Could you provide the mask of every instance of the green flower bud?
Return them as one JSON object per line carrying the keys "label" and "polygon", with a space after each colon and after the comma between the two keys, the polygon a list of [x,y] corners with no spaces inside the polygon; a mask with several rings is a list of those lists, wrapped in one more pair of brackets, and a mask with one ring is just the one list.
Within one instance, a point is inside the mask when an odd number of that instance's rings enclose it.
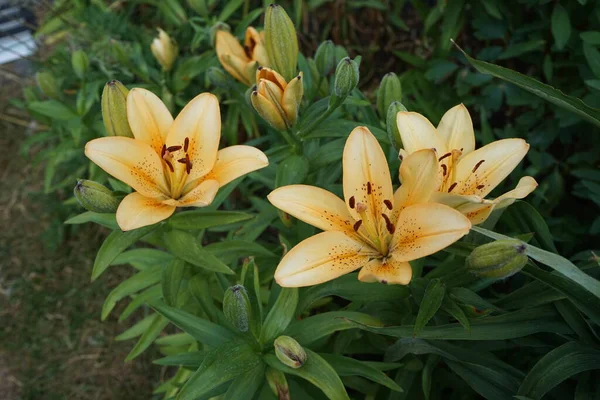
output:
{"label": "green flower bud", "polygon": [[307,359],[307,354],[300,344],[294,339],[288,336],[279,336],[274,342],[275,353],[278,359],[285,365],[295,369],[302,367]]}
{"label": "green flower bud", "polygon": [[482,245],[476,248],[466,259],[466,265],[469,270],[477,276],[485,278],[497,278],[499,279],[506,278],[520,271],[526,265],[528,258],[526,252],[527,246],[524,242],[514,239],[508,239],[506,240],[500,240]]}
{"label": "green flower bud", "polygon": [[267,7],[264,26],[265,34],[265,45],[271,68],[279,73],[288,81],[292,80],[296,75],[299,49],[296,31],[293,23],[283,8],[276,4],[272,4]]}
{"label": "green flower bud", "polygon": [[129,90],[119,81],[114,80],[108,82],[105,86],[103,90],[101,102],[102,115],[104,123],[108,136],[115,136],[134,137],[129,125],[127,117],[127,97]]}
{"label": "green flower bud", "polygon": [[78,181],[74,189],[74,195],[82,206],[87,210],[99,213],[114,213],[117,209],[121,199],[110,190],[104,186],[96,182],[82,179]]}
{"label": "green flower bud", "polygon": [[83,50],[76,50],[72,55],[71,60],[73,69],[76,75],[81,79],[83,79],[86,73],[89,68],[89,58]]}
{"label": "green flower bud", "polygon": [[55,99],[59,97],[59,88],[56,80],[53,74],[49,72],[38,72],[35,77],[36,79],[37,85],[42,93],[47,97]]}
{"label": "green flower bud", "polygon": [[400,102],[402,99],[402,92],[401,83],[398,77],[395,73],[391,72],[385,75],[381,81],[377,95],[377,107],[380,117],[384,118],[385,117],[391,103],[395,101]]}
{"label": "green flower bud", "polygon": [[207,71],[206,75],[207,83],[215,87],[225,88],[228,87],[228,80],[227,76],[224,71],[220,68],[216,67],[210,67]]}
{"label": "green flower bud", "polygon": [[397,123],[396,119],[398,112],[403,112],[408,111],[404,105],[398,101],[393,101],[389,106],[387,111],[386,120],[386,127],[389,141],[393,145],[395,149],[399,151],[402,147],[402,142]]}
{"label": "green flower bud", "polygon": [[226,290],[223,301],[223,309],[225,316],[232,325],[242,332],[247,332],[250,327],[252,310],[249,298],[245,288],[241,285],[237,285],[230,287]]}
{"label": "green flower bud", "polygon": [[314,58],[318,72],[323,76],[329,75],[335,64],[335,46],[331,40],[327,40],[320,44],[316,51]]}
{"label": "green flower bud", "polygon": [[290,395],[287,380],[284,373],[276,369],[269,367],[268,366],[265,372],[265,377],[273,393],[277,396],[279,400],[290,400]]}
{"label": "green flower bud", "polygon": [[343,46],[337,45],[335,47],[335,63],[337,64],[343,59],[349,56],[346,50]]}
{"label": "green flower bud", "polygon": [[334,94],[341,98],[345,98],[358,84],[360,74],[358,64],[353,60],[347,57],[340,61],[336,69],[334,87]]}

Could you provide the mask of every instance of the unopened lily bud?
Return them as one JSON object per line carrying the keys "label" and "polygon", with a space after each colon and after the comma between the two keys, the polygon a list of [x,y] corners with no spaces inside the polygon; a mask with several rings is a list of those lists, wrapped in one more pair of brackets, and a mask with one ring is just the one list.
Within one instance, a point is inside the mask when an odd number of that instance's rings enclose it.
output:
{"label": "unopened lily bud", "polygon": [[244,41],[242,46],[236,37],[231,34],[228,30],[222,28],[215,31],[215,49],[219,60],[224,69],[237,80],[248,86],[255,84],[255,77],[258,66],[269,66],[269,61],[264,43],[264,32],[258,32],[253,26],[246,29]]}
{"label": "unopened lily bud", "polygon": [[121,200],[113,192],[104,186],[96,182],[88,180],[79,180],[74,189],[74,195],[82,206],[89,211],[100,213],[115,213]]}
{"label": "unopened lily bud", "polygon": [[236,285],[227,289],[224,296],[223,305],[223,309],[225,316],[232,325],[242,332],[247,332],[250,327],[252,310],[249,298],[245,288],[241,285]]}
{"label": "unopened lily bud", "polygon": [[526,252],[527,246],[524,242],[514,239],[507,239],[493,242],[477,247],[466,259],[466,266],[471,272],[480,277],[487,278],[506,278],[520,271],[526,265],[528,258]]}
{"label": "unopened lily bud", "polygon": [[163,30],[158,28],[159,35],[155,38],[151,44],[151,51],[157,61],[162,67],[164,71],[170,71],[177,57],[179,49],[175,41]]}
{"label": "unopened lily bud", "polygon": [[387,112],[391,103],[396,101],[399,102],[402,100],[402,89],[400,80],[396,74],[391,71],[384,76],[380,84],[377,94],[377,107],[380,117],[384,118],[387,116]]}
{"label": "unopened lily bud", "polygon": [[231,30],[230,26],[226,23],[219,21],[218,21],[209,29],[209,34],[212,46],[216,48],[217,46],[216,39],[217,41],[217,35],[219,31],[223,31],[230,34],[237,42],[237,39],[231,34]]}
{"label": "unopened lily bud", "polygon": [[393,101],[389,106],[387,111],[386,122],[386,127],[389,141],[394,147],[398,152],[402,147],[402,142],[398,127],[397,120],[397,116],[398,112],[406,112],[407,110],[403,104],[398,101]]}
{"label": "unopened lily bud", "polygon": [[335,45],[331,40],[327,40],[320,44],[316,51],[314,58],[318,72],[323,76],[329,75],[335,64]]}
{"label": "unopened lily bud", "polygon": [[59,88],[56,80],[53,74],[47,71],[45,72],[38,72],[35,77],[36,79],[37,85],[42,93],[46,96],[54,99],[58,98],[59,94]]}
{"label": "unopened lily bud", "polygon": [[73,69],[76,75],[81,79],[83,79],[86,73],[89,68],[89,58],[83,50],[76,50],[72,55],[71,60]]}
{"label": "unopened lily bud", "polygon": [[347,57],[340,61],[336,69],[334,87],[334,94],[341,98],[345,98],[358,84],[360,74],[358,64],[353,60]]}
{"label": "unopened lily bud", "polygon": [[307,354],[300,344],[294,339],[288,336],[279,336],[274,342],[275,353],[278,359],[285,365],[295,369],[302,367],[307,359]]}
{"label": "unopened lily bud", "polygon": [[265,372],[265,377],[274,395],[276,395],[279,400],[290,400],[290,395],[287,380],[284,373],[274,368],[268,367]]}
{"label": "unopened lily bud", "polygon": [[104,123],[108,136],[115,136],[134,137],[129,125],[127,117],[127,97],[129,90],[119,81],[114,80],[108,82],[105,86],[103,90],[101,102],[102,115]]}
{"label": "unopened lily bud", "polygon": [[217,87],[224,88],[228,86],[228,81],[227,77],[225,73],[221,68],[215,67],[210,67],[207,71],[206,75],[207,83],[212,86]]}
{"label": "unopened lily bud", "polygon": [[293,23],[283,8],[276,4],[272,4],[267,7],[265,18],[265,44],[268,57],[272,68],[278,72],[288,81],[292,79],[296,75],[299,49],[296,31]]}

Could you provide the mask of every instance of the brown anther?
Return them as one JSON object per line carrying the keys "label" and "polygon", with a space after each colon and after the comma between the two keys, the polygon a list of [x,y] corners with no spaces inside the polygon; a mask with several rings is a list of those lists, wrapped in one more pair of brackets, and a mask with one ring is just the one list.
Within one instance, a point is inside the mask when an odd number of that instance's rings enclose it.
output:
{"label": "brown anther", "polygon": [[387,215],[382,213],[381,215],[385,221],[386,225],[386,226],[390,224],[391,224],[391,222],[388,216]]}
{"label": "brown anther", "polygon": [[189,143],[189,139],[187,136],[184,141],[184,152],[187,152],[188,151]]}
{"label": "brown anther", "polygon": [[393,209],[393,205],[391,201],[386,199],[386,200],[383,201],[383,202],[389,210],[392,210]]}
{"label": "brown anther", "polygon": [[172,173],[173,171],[174,173],[174,168],[170,161],[166,160],[164,160],[165,162],[168,166]]}
{"label": "brown anther", "polygon": [[398,154],[398,159],[401,161],[403,161],[403,156],[400,154]]}
{"label": "brown anther", "polygon": [[353,196],[351,196],[348,202],[350,208],[353,209],[355,208],[355,197]]}
{"label": "brown anther", "polygon": [[189,158],[189,156],[190,155],[186,154],[186,171],[188,175],[189,175],[192,168],[192,164]]}
{"label": "brown anther", "polygon": [[482,189],[486,186],[482,184],[480,186],[479,184],[476,188],[478,189]]}
{"label": "brown anther", "polygon": [[480,166],[485,160],[480,160],[474,167],[472,171],[474,173]]}
{"label": "brown anther", "polygon": [[362,220],[358,220],[353,226],[354,231],[357,232],[359,229],[362,223]]}
{"label": "brown anther", "polygon": [[161,152],[161,158],[163,158],[167,150],[166,145],[163,144]]}
{"label": "brown anther", "polygon": [[447,173],[447,166],[444,164],[441,165],[441,166],[443,170],[443,175],[445,176]]}
{"label": "brown anther", "polygon": [[181,146],[170,146],[165,149],[169,152],[172,152],[180,150],[183,147]]}
{"label": "brown anther", "polygon": [[446,158],[450,156],[451,156],[451,154],[453,153],[449,152],[445,154],[438,159],[438,161],[441,161]]}
{"label": "brown anther", "polygon": [[367,194],[369,194],[369,196],[372,192],[372,186],[370,182],[367,182]]}
{"label": "brown anther", "polygon": [[456,187],[457,183],[458,182],[455,182],[449,187],[448,192],[449,193]]}
{"label": "brown anther", "polygon": [[395,230],[395,225],[392,223],[388,223],[390,224],[386,224],[386,228],[390,234],[394,234]]}
{"label": "brown anther", "polygon": [[187,159],[185,158],[181,158],[176,161],[183,164],[187,164]]}

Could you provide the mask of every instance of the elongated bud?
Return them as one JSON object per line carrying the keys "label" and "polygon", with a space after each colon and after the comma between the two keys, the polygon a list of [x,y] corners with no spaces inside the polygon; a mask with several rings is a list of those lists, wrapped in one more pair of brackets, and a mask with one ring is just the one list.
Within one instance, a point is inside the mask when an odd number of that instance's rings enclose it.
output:
{"label": "elongated bud", "polygon": [[520,271],[526,265],[528,258],[526,252],[527,246],[524,242],[514,239],[507,239],[493,242],[477,247],[466,259],[466,266],[471,272],[480,277],[487,278],[497,278],[499,279],[506,278]]}
{"label": "elongated bud", "polygon": [[101,104],[102,114],[104,123],[108,136],[113,136],[134,137],[129,125],[127,117],[127,97],[129,90],[119,81],[114,80],[108,82],[103,89]]}
{"label": "elongated bud", "polygon": [[387,115],[387,112],[391,103],[396,101],[399,102],[402,100],[402,92],[401,83],[398,77],[395,73],[391,72],[385,75],[381,81],[377,95],[377,107],[380,117],[384,119]]}
{"label": "elongated bud", "polygon": [[335,64],[335,45],[331,40],[327,40],[320,44],[316,51],[314,58],[318,72],[323,76],[329,75]]}
{"label": "elongated bud", "polygon": [[86,73],[89,68],[89,58],[83,50],[76,50],[72,55],[71,60],[73,69],[76,75],[81,79],[83,79]]}
{"label": "elongated bud", "polygon": [[300,344],[294,339],[288,336],[279,336],[274,342],[275,353],[278,359],[284,364],[295,369],[302,367],[307,359],[307,354]]}
{"label": "elongated bud", "polygon": [[151,51],[157,61],[162,67],[164,71],[170,71],[177,57],[179,49],[176,42],[162,29],[158,28],[159,35],[155,38],[151,44]]}
{"label": "elongated bud", "polygon": [[228,87],[228,80],[227,76],[224,71],[220,68],[216,67],[211,67],[207,70],[206,75],[207,83],[212,86],[222,88]]}
{"label": "elongated bud", "polygon": [[74,195],[82,206],[88,210],[99,213],[115,213],[121,200],[113,192],[104,186],[96,182],[82,179],[78,181],[74,189]]}
{"label": "elongated bud", "polygon": [[293,23],[283,8],[276,4],[272,4],[267,7],[264,26],[265,30],[265,45],[271,68],[278,72],[288,81],[292,79],[296,74],[298,59],[298,43],[296,31]]}
{"label": "elongated bud", "polygon": [[[209,33],[211,43],[213,47],[217,47],[219,43],[216,43],[217,37],[217,33],[220,31],[224,31],[228,33],[231,33],[231,29],[229,25],[223,22],[219,21],[218,21],[210,28]],[[229,46],[222,46],[225,47],[231,47]],[[237,41],[237,39],[233,38]]]}
{"label": "elongated bud", "polygon": [[248,295],[243,285],[236,285],[227,289],[224,296],[223,305],[223,309],[225,316],[233,326],[235,326],[240,332],[247,332],[250,327],[252,309]]}
{"label": "elongated bud", "polygon": [[265,377],[273,393],[277,396],[279,400],[290,400],[290,395],[287,380],[284,373],[276,369],[269,367],[268,366],[265,372]]}
{"label": "elongated bud", "polygon": [[179,2],[179,0],[162,0],[158,3],[161,5],[160,9],[163,15],[175,25],[180,26],[187,23],[187,15],[185,10]]}
{"label": "elongated bud", "polygon": [[397,116],[398,112],[403,112],[407,111],[406,107],[398,101],[393,101],[389,106],[387,111],[386,122],[386,127],[389,141],[394,147],[398,152],[402,147],[402,142],[397,122]]}
{"label": "elongated bud", "polygon": [[37,85],[41,92],[46,96],[50,98],[55,99],[59,97],[59,88],[56,80],[53,74],[47,71],[45,72],[38,72],[35,77],[36,79]]}
{"label": "elongated bud", "polygon": [[336,69],[334,87],[334,94],[340,98],[345,98],[358,84],[360,74],[358,64],[353,60],[348,57],[346,57],[340,61]]}

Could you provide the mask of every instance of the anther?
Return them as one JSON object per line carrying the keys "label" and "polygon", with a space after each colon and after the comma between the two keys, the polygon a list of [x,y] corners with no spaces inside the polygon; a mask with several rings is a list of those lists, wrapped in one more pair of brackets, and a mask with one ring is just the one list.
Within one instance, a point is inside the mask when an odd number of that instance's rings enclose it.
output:
{"label": "anther", "polygon": [[479,184],[476,188],[478,189],[482,189],[486,186],[482,184],[480,186]]}
{"label": "anther", "polygon": [[472,171],[474,173],[485,160],[480,160],[474,167]]}
{"label": "anther", "polygon": [[393,205],[391,201],[386,199],[386,200],[383,201],[386,206],[389,210],[392,210],[393,209]]}
{"label": "anther", "polygon": [[165,162],[168,166],[172,173],[173,171],[174,173],[174,168],[172,164],[168,160],[164,160]]}
{"label": "anther", "polygon": [[403,156],[400,154],[398,154],[398,157],[399,161],[403,161]]}
{"label": "anther", "polygon": [[395,225],[392,223],[388,223],[390,224],[386,224],[386,228],[390,234],[394,234],[395,230]]}
{"label": "anther", "polygon": [[348,202],[350,208],[353,209],[355,208],[355,197],[353,196],[351,196]]}
{"label": "anther", "polygon": [[457,183],[458,182],[455,182],[449,187],[448,192],[449,193],[456,187]]}
{"label": "anther", "polygon": [[381,215],[385,221],[386,225],[386,226],[390,224],[391,224],[391,222],[388,216],[387,215],[382,213]]}
{"label": "anther", "polygon": [[187,164],[187,159],[185,158],[181,158],[176,161],[183,164]]}
{"label": "anther", "polygon": [[192,168],[192,164],[189,158],[189,156],[190,155],[186,154],[186,171],[188,175],[189,175]]}
{"label": "anther", "polygon": [[165,154],[167,149],[165,144],[163,144],[161,152],[161,158],[163,158]]}
{"label": "anther", "polygon": [[449,152],[445,154],[438,159],[438,161],[441,161],[446,158],[450,156],[451,156],[451,154],[453,153]]}
{"label": "anther", "polygon": [[447,166],[444,164],[441,165],[441,166],[443,170],[443,175],[445,176],[447,173]]}
{"label": "anther", "polygon": [[166,149],[168,152],[172,152],[180,150],[183,147],[181,146],[170,146]]}
{"label": "anther", "polygon": [[187,152],[188,151],[189,143],[189,139],[187,136],[184,141],[184,152]]}
{"label": "anther", "polygon": [[362,220],[358,220],[353,226],[354,231],[357,232],[360,227],[362,223]]}
{"label": "anther", "polygon": [[370,182],[367,182],[367,194],[369,194],[369,196],[372,192],[372,186]]}

